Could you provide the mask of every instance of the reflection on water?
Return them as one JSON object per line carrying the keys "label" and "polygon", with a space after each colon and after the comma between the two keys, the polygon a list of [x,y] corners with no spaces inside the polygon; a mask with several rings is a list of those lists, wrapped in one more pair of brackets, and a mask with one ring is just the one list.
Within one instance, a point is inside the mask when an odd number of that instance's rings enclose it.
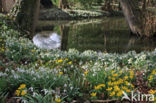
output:
{"label": "reflection on water", "polygon": [[42,32],[43,33],[39,33],[34,36],[33,39],[34,44],[40,48],[47,49],[54,49],[59,48],[61,44],[60,37],[58,34],[54,33]]}
{"label": "reflection on water", "polygon": [[[53,41],[58,41],[58,39],[51,39],[51,36],[45,36],[44,34],[40,33],[35,36],[34,36],[33,40],[34,42],[38,47],[51,49],[59,47],[59,45],[62,50],[67,50],[70,48],[75,48],[80,51],[88,50],[92,50],[106,52],[120,53],[127,52],[133,50],[137,51],[138,52],[145,50],[154,50],[156,46],[156,40],[151,39],[147,38],[140,38],[135,36],[131,36],[126,22],[124,18],[104,18],[102,19],[97,19],[81,21],[72,21],[64,22],[64,21],[57,23],[53,21],[48,21],[48,25],[54,26],[54,29],[50,31],[52,32],[56,32],[60,34],[61,44],[59,40],[59,42],[55,42]],[[58,38],[60,37],[57,34]]]}

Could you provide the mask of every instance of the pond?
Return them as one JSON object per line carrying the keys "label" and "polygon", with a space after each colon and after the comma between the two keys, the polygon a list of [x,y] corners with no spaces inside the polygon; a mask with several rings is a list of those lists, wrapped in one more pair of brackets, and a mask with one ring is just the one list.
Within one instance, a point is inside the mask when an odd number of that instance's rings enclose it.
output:
{"label": "pond", "polygon": [[54,49],[58,48],[62,50],[67,50],[70,48],[74,48],[80,51],[91,50],[104,52],[113,53],[125,53],[129,51],[135,50],[137,52],[154,50],[156,46],[156,41],[155,39],[147,38],[142,38],[132,35],[131,34],[129,30],[128,26],[124,18],[121,17],[117,18],[112,17],[110,18],[105,17],[105,18],[87,20],[69,21],[40,21],[38,25],[38,32],[36,32],[36,34],[33,38],[33,40],[34,44],[41,48],[50,49]]}

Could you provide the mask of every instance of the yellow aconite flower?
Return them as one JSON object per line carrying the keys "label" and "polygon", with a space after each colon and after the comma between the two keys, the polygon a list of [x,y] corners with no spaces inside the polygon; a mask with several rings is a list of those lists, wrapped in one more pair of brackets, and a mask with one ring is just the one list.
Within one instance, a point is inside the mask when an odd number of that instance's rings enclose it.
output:
{"label": "yellow aconite flower", "polygon": [[111,91],[112,90],[112,86],[111,88],[107,88],[106,91]]}
{"label": "yellow aconite flower", "polygon": [[85,76],[88,74],[88,71],[86,71],[84,72]]}
{"label": "yellow aconite flower", "polygon": [[63,59],[60,59],[56,61],[59,63],[63,62]]}
{"label": "yellow aconite flower", "polygon": [[121,89],[117,86],[114,86],[114,91],[119,91]]}
{"label": "yellow aconite flower", "polygon": [[118,97],[122,96],[123,92],[124,91],[119,91],[117,94]]}
{"label": "yellow aconite flower", "polygon": [[69,59],[68,58],[64,59],[68,61]]}
{"label": "yellow aconite flower", "polygon": [[96,96],[97,93],[91,93],[91,96]]}
{"label": "yellow aconite flower", "polygon": [[130,78],[133,79],[133,75],[130,75]]}
{"label": "yellow aconite flower", "polygon": [[112,80],[115,81],[115,78],[113,76]]}
{"label": "yellow aconite flower", "polygon": [[64,74],[62,73],[64,72],[59,72],[60,75]]}
{"label": "yellow aconite flower", "polygon": [[124,72],[121,70],[118,72],[121,74]]}
{"label": "yellow aconite flower", "polygon": [[33,49],[30,51],[35,52],[35,50]]}
{"label": "yellow aconite flower", "polygon": [[97,90],[101,88],[100,86],[94,86],[94,89]]}
{"label": "yellow aconite flower", "polygon": [[54,100],[58,103],[62,102],[61,101],[61,100],[62,99],[58,98]]}
{"label": "yellow aconite flower", "polygon": [[19,88],[18,87],[19,90],[25,88],[26,86],[26,84],[21,84]]}
{"label": "yellow aconite flower", "polygon": [[120,87],[124,90],[126,90],[128,89],[124,86]]}
{"label": "yellow aconite flower", "polygon": [[105,87],[105,84],[100,84],[97,86],[104,87]]}
{"label": "yellow aconite flower", "polygon": [[101,88],[101,87],[105,87],[105,84],[100,84],[96,86],[95,85],[94,89],[97,90]]}
{"label": "yellow aconite flower", "polygon": [[117,81],[112,83],[115,85],[118,85],[120,83]]}
{"label": "yellow aconite flower", "polygon": [[127,80],[128,78],[128,76],[124,76],[124,79]]}
{"label": "yellow aconite flower", "polygon": [[114,73],[115,71],[113,69],[111,73]]}
{"label": "yellow aconite flower", "polygon": [[22,90],[21,95],[23,96],[27,93],[26,90]]}
{"label": "yellow aconite flower", "polygon": [[120,85],[122,82],[123,84],[123,81],[120,77],[118,81]]}
{"label": "yellow aconite flower", "polygon": [[114,96],[115,94],[115,92],[111,92],[110,95],[110,96]]}
{"label": "yellow aconite flower", "polygon": [[20,94],[20,90],[16,90],[16,95],[19,96]]}
{"label": "yellow aconite flower", "polygon": [[72,64],[72,61],[71,61],[69,62],[68,63],[68,64]]}
{"label": "yellow aconite flower", "polygon": [[156,76],[156,69],[152,71],[152,74],[155,74]]}
{"label": "yellow aconite flower", "polygon": [[110,75],[109,77],[108,75],[108,79],[111,79]]}
{"label": "yellow aconite flower", "polygon": [[156,94],[156,90],[149,90],[148,93],[152,94]]}
{"label": "yellow aconite flower", "polygon": [[113,74],[114,77],[117,77],[119,75],[117,74]]}
{"label": "yellow aconite flower", "polygon": [[134,88],[134,85],[132,84],[131,83],[131,87]]}
{"label": "yellow aconite flower", "polygon": [[108,83],[109,87],[110,86],[113,84],[110,80]]}
{"label": "yellow aconite flower", "polygon": [[128,93],[132,92],[128,89],[126,89],[126,92]]}
{"label": "yellow aconite flower", "polygon": [[131,69],[130,74],[130,78],[133,79],[134,73]]}
{"label": "yellow aconite flower", "polygon": [[153,79],[153,75],[150,75],[149,79],[147,80],[151,81]]}
{"label": "yellow aconite flower", "polygon": [[134,75],[134,73],[132,69],[130,72],[130,75]]}

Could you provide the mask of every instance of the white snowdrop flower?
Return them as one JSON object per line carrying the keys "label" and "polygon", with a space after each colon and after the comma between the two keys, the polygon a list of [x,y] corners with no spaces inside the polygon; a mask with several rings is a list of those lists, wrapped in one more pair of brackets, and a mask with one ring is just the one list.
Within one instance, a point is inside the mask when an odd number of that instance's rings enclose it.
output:
{"label": "white snowdrop flower", "polygon": [[9,69],[7,68],[6,67],[5,72],[9,72]]}
{"label": "white snowdrop flower", "polygon": [[37,75],[36,75],[38,79],[41,77],[38,73]]}
{"label": "white snowdrop flower", "polygon": [[17,67],[17,71],[21,73],[24,73],[25,71],[25,70],[18,68]]}
{"label": "white snowdrop flower", "polygon": [[93,76],[96,76],[95,72],[94,74],[93,72]]}
{"label": "white snowdrop flower", "polygon": [[38,65],[36,62],[35,66],[39,66]]}
{"label": "white snowdrop flower", "polygon": [[86,76],[85,75],[83,72],[82,76]]}
{"label": "white snowdrop flower", "polygon": [[34,77],[32,80],[36,81],[37,79]]}
{"label": "white snowdrop flower", "polygon": [[30,87],[29,89],[32,93],[33,91],[33,87]]}
{"label": "white snowdrop flower", "polygon": [[71,90],[73,90],[73,87],[70,87]]}
{"label": "white snowdrop flower", "polygon": [[15,75],[14,73],[13,78],[18,79],[19,77],[16,73]]}
{"label": "white snowdrop flower", "polygon": [[62,91],[65,93],[68,91],[65,89]]}
{"label": "white snowdrop flower", "polygon": [[128,64],[131,64],[133,60],[133,58],[131,58],[128,60]]}
{"label": "white snowdrop flower", "polygon": [[47,79],[49,79],[49,76],[46,76]]}
{"label": "white snowdrop flower", "polygon": [[13,70],[11,70],[11,73],[14,74],[16,72]]}
{"label": "white snowdrop flower", "polygon": [[29,62],[25,61],[25,65],[26,64]]}
{"label": "white snowdrop flower", "polygon": [[54,95],[56,93],[55,90],[51,90],[51,91]]}
{"label": "white snowdrop flower", "polygon": [[84,63],[81,61],[80,60],[79,65],[82,65]]}
{"label": "white snowdrop flower", "polygon": [[67,72],[67,69],[64,69],[64,72]]}
{"label": "white snowdrop flower", "polygon": [[3,77],[8,75],[5,73],[0,72],[0,77]]}
{"label": "white snowdrop flower", "polygon": [[146,59],[146,55],[144,54],[145,55],[141,55],[140,58],[141,60],[145,60]]}
{"label": "white snowdrop flower", "polygon": [[96,61],[94,65],[98,65],[98,63]]}
{"label": "white snowdrop flower", "polygon": [[34,97],[38,95],[39,94],[35,92],[34,91],[32,96]]}
{"label": "white snowdrop flower", "polygon": [[32,75],[36,73],[32,70],[30,73]]}
{"label": "white snowdrop flower", "polygon": [[23,100],[20,102],[24,103],[28,103],[27,100]]}
{"label": "white snowdrop flower", "polygon": [[65,89],[67,86],[67,84],[64,84]]}
{"label": "white snowdrop flower", "polygon": [[127,67],[124,69],[128,71],[130,69]]}
{"label": "white snowdrop flower", "polygon": [[46,89],[44,89],[40,91],[43,91],[45,95],[49,93],[50,92]]}

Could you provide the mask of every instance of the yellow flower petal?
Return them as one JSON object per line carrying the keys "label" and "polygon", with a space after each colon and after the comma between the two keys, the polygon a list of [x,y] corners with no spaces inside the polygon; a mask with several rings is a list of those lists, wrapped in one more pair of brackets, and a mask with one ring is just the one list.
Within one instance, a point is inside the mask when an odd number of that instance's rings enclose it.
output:
{"label": "yellow flower petal", "polygon": [[26,90],[22,90],[21,95],[23,96],[27,94],[27,91]]}
{"label": "yellow flower petal", "polygon": [[58,103],[62,102],[61,101],[61,100],[62,99],[58,98],[54,100]]}
{"label": "yellow flower petal", "polygon": [[91,96],[96,96],[97,93],[91,93]]}
{"label": "yellow flower petal", "polygon": [[16,90],[16,95],[19,96],[20,94],[20,90]]}

